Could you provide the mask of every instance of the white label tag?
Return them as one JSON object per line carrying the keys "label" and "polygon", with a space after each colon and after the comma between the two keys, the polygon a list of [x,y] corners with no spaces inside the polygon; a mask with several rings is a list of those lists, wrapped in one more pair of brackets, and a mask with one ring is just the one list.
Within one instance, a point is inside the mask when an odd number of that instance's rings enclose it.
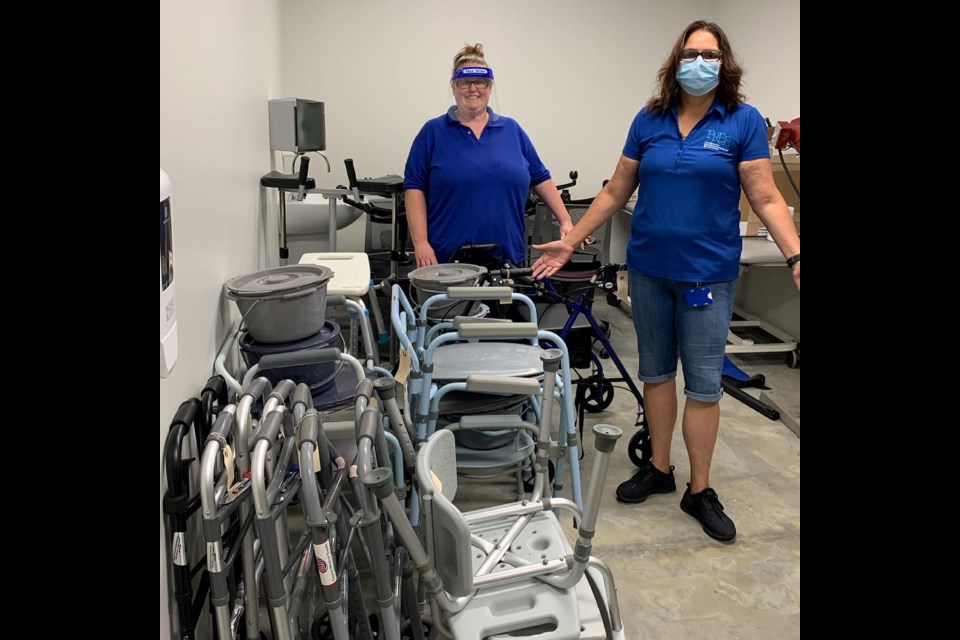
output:
{"label": "white label tag", "polygon": [[207,570],[211,573],[219,573],[223,571],[223,565],[221,553],[221,543],[219,542],[207,542]]}
{"label": "white label tag", "polygon": [[187,561],[185,545],[185,532],[174,532],[171,550],[173,564],[180,566],[187,566]]}
{"label": "white label tag", "polygon": [[616,298],[621,301],[625,301],[628,296],[628,279],[627,272],[622,271],[617,273],[617,285]]}
{"label": "white label tag", "polygon": [[320,544],[313,544],[316,558],[316,563],[322,586],[331,586],[337,583],[337,577],[334,565],[332,561],[332,554],[329,539]]}
{"label": "white label tag", "polygon": [[234,483],[234,458],[231,446],[230,445],[225,445],[223,452],[223,459],[227,477],[227,486],[232,486]]}
{"label": "white label tag", "polygon": [[397,373],[394,377],[397,382],[404,385],[409,375],[411,362],[409,354],[406,349],[401,348],[399,354],[399,365]]}

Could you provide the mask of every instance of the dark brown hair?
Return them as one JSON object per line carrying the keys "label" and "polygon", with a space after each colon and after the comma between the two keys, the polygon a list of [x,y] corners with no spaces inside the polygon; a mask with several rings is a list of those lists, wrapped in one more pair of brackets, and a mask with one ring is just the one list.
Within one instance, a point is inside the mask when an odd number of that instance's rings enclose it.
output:
{"label": "dark brown hair", "polygon": [[711,33],[716,37],[722,57],[719,73],[719,82],[716,97],[729,111],[733,111],[737,106],[745,101],[745,97],[740,91],[743,70],[740,61],[733,51],[729,39],[720,27],[715,23],[699,20],[688,25],[675,43],[671,52],[659,70],[657,79],[658,91],[648,102],[646,106],[651,111],[664,110],[679,103],[681,88],[675,78],[679,65],[680,52],[684,47],[687,40],[693,33],[703,30]]}

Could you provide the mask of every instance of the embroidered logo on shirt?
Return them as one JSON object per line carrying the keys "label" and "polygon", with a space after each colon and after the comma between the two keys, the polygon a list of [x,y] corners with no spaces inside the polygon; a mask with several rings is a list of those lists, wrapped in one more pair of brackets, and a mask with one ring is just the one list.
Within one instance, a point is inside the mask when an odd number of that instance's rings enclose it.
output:
{"label": "embroidered logo on shirt", "polygon": [[703,145],[703,148],[719,151],[729,151],[729,146],[733,141],[732,137],[724,133],[714,130],[708,130],[706,136],[706,140]]}

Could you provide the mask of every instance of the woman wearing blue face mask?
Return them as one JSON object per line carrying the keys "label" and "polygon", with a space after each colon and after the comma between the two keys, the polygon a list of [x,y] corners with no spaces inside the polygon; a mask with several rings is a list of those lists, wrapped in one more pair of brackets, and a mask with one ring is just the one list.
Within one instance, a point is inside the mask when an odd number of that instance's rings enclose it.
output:
{"label": "woman wearing blue face mask", "polygon": [[640,503],[653,494],[677,491],[671,460],[671,443],[678,411],[675,381],[678,357],[683,367],[685,389],[682,429],[692,474],[679,506],[699,521],[707,535],[722,541],[733,541],[737,530],[710,485],[710,469],[719,426],[722,369],[741,251],[739,201],[741,188],[786,259],[798,290],[800,286],[800,241],[788,209],[773,180],[765,121],[740,93],[742,70],[726,36],[718,25],[700,20],[687,26],[658,73],[659,91],[634,118],[615,173],[575,228],[560,241],[536,247],[545,253],[534,265],[534,276],[548,277],[560,268],[580,243],[624,205],[639,185],[627,253],[632,311],[638,339],[639,377],[644,383],[645,410],[652,444],[652,458],[616,490],[621,502]]}

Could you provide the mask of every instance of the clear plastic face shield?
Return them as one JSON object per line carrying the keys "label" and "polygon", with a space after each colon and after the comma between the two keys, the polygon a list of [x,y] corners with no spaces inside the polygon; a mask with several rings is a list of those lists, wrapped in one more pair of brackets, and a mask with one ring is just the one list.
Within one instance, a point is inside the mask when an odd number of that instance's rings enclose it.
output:
{"label": "clear plastic face shield", "polygon": [[472,85],[482,89],[487,89],[491,87],[494,77],[493,71],[490,67],[474,66],[462,67],[455,70],[451,79],[451,83],[455,88],[462,89],[468,88]]}

